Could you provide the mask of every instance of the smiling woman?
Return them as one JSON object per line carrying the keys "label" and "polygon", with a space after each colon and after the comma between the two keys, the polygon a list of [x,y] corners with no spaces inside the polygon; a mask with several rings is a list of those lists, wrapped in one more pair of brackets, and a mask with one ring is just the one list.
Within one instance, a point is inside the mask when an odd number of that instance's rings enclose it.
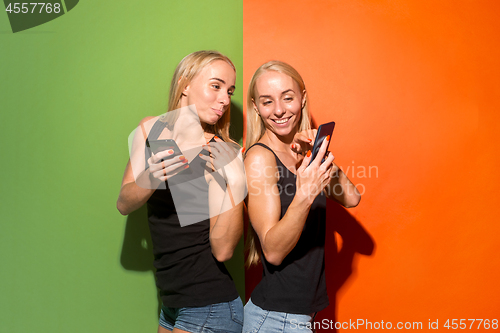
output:
{"label": "smiling woman", "polygon": [[[296,117],[299,124],[298,132],[311,129],[310,122],[310,116],[308,108],[308,97],[305,89],[305,85],[298,72],[288,66],[283,66],[283,63],[278,61],[270,61],[259,68],[253,76],[248,89],[248,96],[255,96],[255,98],[250,97],[247,104],[248,116],[247,118],[248,126],[253,131],[247,131],[246,147],[250,147],[258,141],[265,133],[265,125],[259,114],[258,104],[262,104],[263,111],[269,110],[270,104],[273,103],[281,108],[282,99],[300,99],[301,107],[300,117]],[[260,80],[263,85],[259,94],[257,88],[256,82],[261,76],[276,75],[271,83],[266,80]],[[286,103],[287,109],[291,109],[289,103]],[[269,86],[269,93],[264,93]],[[289,88],[282,88],[285,84]],[[274,93],[274,98],[269,94]],[[280,82],[280,78],[285,80]]]}
{"label": "smiling woman", "polygon": [[[248,187],[248,212],[251,224],[247,245],[249,266],[261,259],[263,268],[262,280],[255,288],[245,308],[244,332],[313,332],[310,328],[316,313],[328,305],[326,287],[324,255],[327,199],[335,200],[346,207],[356,206],[361,198],[359,192],[335,163],[333,155],[327,152],[328,138],[324,140],[317,156],[313,159],[310,149],[304,157],[304,151],[313,147],[316,130],[311,129],[305,85],[299,73],[288,64],[278,61],[272,61],[261,66],[252,77],[247,98],[247,151],[245,162]],[[340,194],[332,189],[341,188]]]}
{"label": "smiling woman", "polygon": [[[246,187],[240,152],[229,147],[229,111],[231,96],[234,92],[236,75],[234,66],[228,57],[214,51],[199,51],[186,56],[178,65],[173,77],[170,91],[169,112],[160,117],[148,117],[142,120],[134,138],[138,149],[133,149],[132,156],[126,168],[117,204],[118,210],[125,215],[147,203],[149,224],[155,257],[156,279],[163,305],[160,315],[158,332],[193,332],[210,331],[241,332],[243,319],[243,306],[231,277],[222,262],[230,259],[242,233],[243,224],[241,191]],[[148,150],[154,140],[169,143],[173,148],[152,154]],[[189,203],[189,214],[203,217],[183,225],[183,215],[186,199]],[[138,165],[144,165],[140,173],[133,172],[132,168]],[[177,201],[179,191],[185,199]],[[202,146],[208,143],[208,147],[199,154]],[[218,172],[224,166],[223,178]],[[193,138],[192,133],[198,133],[200,138]],[[197,147],[196,154],[190,154]]]}
{"label": "smiling woman", "polygon": [[301,109],[305,103],[305,90],[300,90],[299,84],[286,74],[274,71],[269,71],[262,74],[259,78],[255,88],[256,99],[252,101],[255,110],[267,127],[272,128],[273,132],[279,135],[285,135],[290,132],[290,129],[295,127],[300,123]]}

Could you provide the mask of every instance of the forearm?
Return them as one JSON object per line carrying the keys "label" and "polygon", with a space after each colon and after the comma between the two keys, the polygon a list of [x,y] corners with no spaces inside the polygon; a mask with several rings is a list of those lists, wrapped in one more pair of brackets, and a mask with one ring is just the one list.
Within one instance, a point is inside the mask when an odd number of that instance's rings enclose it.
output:
{"label": "forearm", "polygon": [[261,243],[262,249],[266,257],[267,261],[274,265],[279,265],[288,254],[293,250],[301,236],[312,203],[311,198],[301,196],[296,194],[285,215],[272,227],[263,235]]}
{"label": "forearm", "polygon": [[134,211],[138,209],[143,205],[144,205],[154,192],[156,190],[150,189],[146,189],[139,186],[134,182],[126,184],[122,186],[117,202],[117,208],[122,215],[127,215]]}
{"label": "forearm", "polygon": [[217,216],[213,217],[215,220],[210,232],[210,241],[212,252],[217,259],[222,262],[231,258],[234,250],[241,238],[243,231],[243,202],[242,189],[238,186],[233,186],[227,185],[220,212]]}
{"label": "forearm", "polygon": [[342,170],[334,163],[332,163],[335,171],[333,172],[329,183],[325,189],[326,196],[330,199],[332,199],[338,202],[345,207],[349,208],[357,206],[361,198],[361,196],[359,192],[355,186],[348,178]]}

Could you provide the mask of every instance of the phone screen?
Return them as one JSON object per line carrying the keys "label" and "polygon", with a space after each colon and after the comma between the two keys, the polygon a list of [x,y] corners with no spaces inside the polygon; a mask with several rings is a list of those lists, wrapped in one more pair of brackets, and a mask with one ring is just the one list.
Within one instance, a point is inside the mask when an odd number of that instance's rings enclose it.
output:
{"label": "phone screen", "polygon": [[[310,165],[317,155],[321,146],[322,143],[326,138],[329,134],[331,138],[335,125],[335,122],[328,122],[330,123],[326,123],[319,126],[317,133],[312,151],[312,156],[309,165]],[[330,143],[329,141],[327,148],[327,150]],[[324,157],[322,161],[323,163],[324,161]]]}

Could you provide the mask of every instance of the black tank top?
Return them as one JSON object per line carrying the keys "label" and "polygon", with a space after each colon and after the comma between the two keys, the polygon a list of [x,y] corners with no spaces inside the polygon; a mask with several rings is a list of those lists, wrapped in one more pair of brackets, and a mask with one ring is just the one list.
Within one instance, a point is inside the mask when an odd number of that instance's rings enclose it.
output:
{"label": "black tank top", "polygon": [[[271,265],[261,253],[261,259],[263,266],[263,274],[261,282],[256,286],[251,296],[252,302],[265,310],[284,312],[298,314],[310,314],[321,310],[328,306],[329,302],[326,288],[324,254],[326,219],[326,198],[323,192],[315,198],[312,205],[299,240],[293,250],[287,255],[279,266]],[[269,146],[259,143],[254,144],[259,145],[274,153],[279,174],[278,187],[280,195],[281,207],[280,220],[284,216],[295,195],[296,189],[296,175],[289,171]]]}
{"label": "black tank top", "polygon": [[[170,178],[166,184],[166,189],[157,189],[147,202],[149,226],[153,244],[154,264],[156,271],[156,282],[163,304],[168,307],[197,307],[212,304],[231,301],[239,296],[231,277],[224,264],[217,261],[212,254],[209,239],[210,224],[208,210],[208,185],[205,180],[204,173],[205,162],[198,156],[190,163],[188,168]],[[200,222],[181,227],[169,185],[172,186],[182,183],[181,188],[189,193],[194,190],[204,195],[201,199],[199,194],[192,199],[185,195],[186,200],[193,200],[191,205],[193,214],[206,217]],[[148,140],[156,140],[164,128],[166,124],[158,120],[153,126],[148,136]],[[201,154],[209,154],[204,149]]]}

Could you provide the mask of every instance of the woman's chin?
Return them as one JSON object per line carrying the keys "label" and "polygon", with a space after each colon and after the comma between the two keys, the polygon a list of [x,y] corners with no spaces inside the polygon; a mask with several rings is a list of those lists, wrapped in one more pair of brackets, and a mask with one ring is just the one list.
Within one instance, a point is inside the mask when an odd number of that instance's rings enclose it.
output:
{"label": "woman's chin", "polygon": [[218,118],[213,118],[201,120],[201,122],[212,126],[216,124],[220,118],[216,117]]}
{"label": "woman's chin", "polygon": [[218,122],[221,117],[215,113],[211,112],[210,113],[206,113],[200,114],[200,112],[198,116],[199,118],[201,123],[204,124],[202,123],[209,125],[214,125]]}
{"label": "woman's chin", "polygon": [[214,125],[219,121],[220,117],[216,117],[212,119],[210,119],[206,122],[211,125]]}
{"label": "woman's chin", "polygon": [[[290,126],[286,126],[288,127],[277,127],[279,128],[274,127],[271,129],[277,136],[284,137],[289,136],[294,130],[294,128]],[[294,132],[293,134],[295,134]]]}

